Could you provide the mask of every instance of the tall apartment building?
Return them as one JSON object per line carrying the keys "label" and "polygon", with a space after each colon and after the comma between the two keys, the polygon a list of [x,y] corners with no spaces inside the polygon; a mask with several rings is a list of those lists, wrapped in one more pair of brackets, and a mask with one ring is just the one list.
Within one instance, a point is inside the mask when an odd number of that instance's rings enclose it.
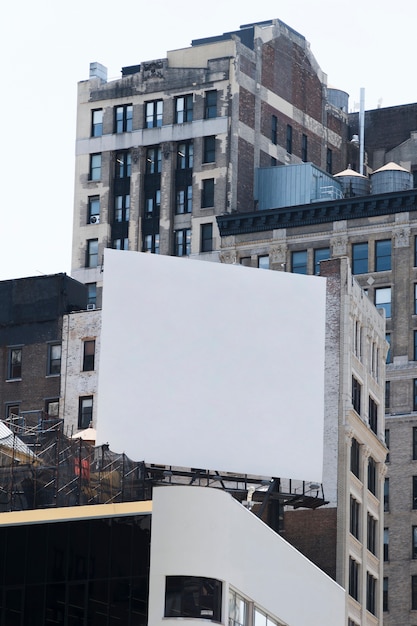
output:
{"label": "tall apartment building", "polygon": [[181,256],[204,254],[206,258],[221,245],[215,216],[237,211],[244,213],[254,210],[255,168],[279,164],[290,164],[309,161],[327,172],[334,173],[346,167],[347,95],[327,88],[325,75],[320,69],[304,37],[278,20],[243,26],[240,30],[193,42],[189,48],[167,52],[167,57],[123,68],[121,78],[107,83],[106,69],[96,63],[90,65],[90,78],[78,84],[73,248],[71,276],[88,285],[90,304],[101,306],[103,248],[109,247]]}

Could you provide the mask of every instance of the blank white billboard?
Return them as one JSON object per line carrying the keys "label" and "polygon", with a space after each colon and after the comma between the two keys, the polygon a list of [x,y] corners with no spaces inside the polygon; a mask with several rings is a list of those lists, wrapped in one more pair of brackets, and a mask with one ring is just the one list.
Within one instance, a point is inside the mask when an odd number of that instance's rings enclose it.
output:
{"label": "blank white billboard", "polygon": [[99,376],[97,445],[108,442],[112,450],[126,453],[131,459],[160,464],[317,481],[322,480],[324,393],[325,278],[315,277],[157,255],[107,249],[105,253],[101,346]]}

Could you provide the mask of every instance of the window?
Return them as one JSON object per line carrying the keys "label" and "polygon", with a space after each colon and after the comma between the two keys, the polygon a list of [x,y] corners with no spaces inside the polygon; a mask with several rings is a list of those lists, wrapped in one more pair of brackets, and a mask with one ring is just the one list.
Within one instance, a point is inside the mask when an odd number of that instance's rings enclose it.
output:
{"label": "window", "polygon": [[177,169],[189,169],[193,167],[193,145],[192,141],[182,143],[178,144],[177,151]]}
{"label": "window", "polygon": [[[391,335],[390,333],[386,333],[385,338],[388,344],[388,350],[386,356],[386,364],[391,363]],[[415,332],[414,339],[414,344],[415,348],[414,351],[415,355],[417,354],[416,349],[416,334]],[[413,359],[416,360],[416,359],[417,358]]]}
{"label": "window", "polygon": [[149,218],[151,217],[158,216],[160,211],[161,195],[160,189],[156,189],[146,193],[145,202],[145,217]]}
{"label": "window", "polygon": [[96,305],[97,291],[96,283],[88,283],[86,284],[87,288],[87,304],[90,305]]}
{"label": "window", "polygon": [[317,276],[320,272],[320,263],[321,261],[330,259],[330,249],[328,248],[323,248],[321,249],[315,249],[314,252],[314,272]]}
{"label": "window", "polygon": [[144,236],[143,251],[146,252],[152,253],[159,254],[159,234],[150,234]]}
{"label": "window", "polygon": [[388,603],[388,577],[384,577],[383,580],[383,611],[385,612],[389,610]]}
{"label": "window", "polygon": [[133,107],[131,104],[115,106],[115,133],[131,132],[133,128]]}
{"label": "window", "polygon": [[201,252],[211,252],[213,249],[213,227],[212,223],[207,223],[205,224],[201,224],[200,239],[200,246]]}
{"label": "window", "polygon": [[383,560],[387,562],[388,560],[389,562],[389,530],[388,528],[384,528],[383,535]]}
{"label": "window", "polygon": [[59,375],[61,371],[61,344],[49,344],[48,347],[47,375]]}
{"label": "window", "polygon": [[361,385],[357,379],[353,376],[352,377],[352,404],[355,411],[360,415],[361,411]]}
{"label": "window", "polygon": [[351,448],[350,463],[350,469],[353,474],[358,478],[360,478],[360,445],[358,441],[354,438],[352,438]]}
{"label": "window", "polygon": [[101,179],[101,170],[102,158],[101,154],[90,154],[90,162],[89,181],[97,181]]}
{"label": "window", "polygon": [[413,476],[412,479],[412,506],[413,510],[417,509],[417,476]]}
{"label": "window", "polygon": [[92,196],[88,198],[88,210],[87,223],[97,223],[100,213],[100,196]]}
{"label": "window", "polygon": [[222,585],[219,580],[208,578],[189,576],[166,576],[165,599],[165,604],[164,617],[199,618],[207,619],[211,621],[221,622]]}
{"label": "window", "polygon": [[414,286],[414,314],[417,314],[417,282]]}
{"label": "window", "polygon": [[189,229],[184,229],[175,231],[174,236],[175,234],[175,245],[174,256],[189,256],[191,251],[191,229],[187,228]]}
{"label": "window", "polygon": [[287,125],[286,134],[286,149],[287,153],[291,154],[292,152],[292,144],[293,134],[293,130],[291,125]]}
{"label": "window", "polygon": [[293,273],[303,274],[307,274],[307,250],[297,251],[292,252],[291,257],[291,265]]}
{"label": "window", "polygon": [[[217,117],[217,90],[206,91],[205,98],[205,118],[208,119]],[[190,98],[192,96],[186,96]],[[189,121],[191,120],[186,120]]]}
{"label": "window", "polygon": [[375,615],[376,613],[376,579],[367,571],[367,594],[366,607],[369,612]]}
{"label": "window", "polygon": [[269,269],[270,267],[270,262],[269,255],[262,255],[258,256],[258,268],[265,269]]}
{"label": "window", "polygon": [[92,422],[93,406],[93,396],[84,396],[79,398],[79,406],[78,425],[78,429],[85,429],[89,427]]}
{"label": "window", "polygon": [[278,626],[278,624],[275,619],[274,619],[269,615],[265,613],[256,607],[254,607],[254,615],[253,626]]}
{"label": "window", "polygon": [[387,412],[390,408],[390,381],[386,381],[385,384],[385,411]]}
{"label": "window", "polygon": [[329,172],[327,173],[332,174],[333,165],[332,162],[332,150],[329,148],[327,148],[326,157],[326,172]]}
{"label": "window", "polygon": [[10,380],[17,379],[21,379],[22,375],[22,347],[14,347],[9,349],[8,354],[8,372],[7,379]]}
{"label": "window", "polygon": [[414,267],[417,267],[417,237],[415,237],[414,240]]}
{"label": "window", "polygon": [[176,114],[175,118],[175,122],[180,124],[181,123],[188,122],[192,121],[193,117],[193,95],[187,95],[185,96],[177,97],[175,100],[175,110]]}
{"label": "window", "polygon": [[92,239],[87,241],[86,267],[90,268],[94,268],[98,266],[98,239]]}
{"label": "window", "polygon": [[272,143],[276,145],[278,140],[277,135],[278,127],[278,123],[277,116],[273,115],[272,114],[271,121],[271,139]]}
{"label": "window", "polygon": [[102,136],[103,132],[103,112],[102,108],[97,110],[93,110],[92,113],[92,121],[91,136],[93,137],[97,137]]}
{"label": "window", "polygon": [[367,484],[368,489],[372,494],[377,495],[377,465],[374,459],[370,456],[368,460],[368,486]]}
{"label": "window", "polygon": [[417,427],[413,427],[413,431],[412,450],[412,458],[413,460],[417,460]]}
{"label": "window", "polygon": [[389,477],[386,477],[384,481],[384,512],[389,512]]}
{"label": "window", "polygon": [[146,103],[146,128],[153,128],[162,126],[163,116],[163,100],[157,100]]}
{"label": "window", "polygon": [[385,443],[388,450],[386,457],[386,461],[384,462],[389,463],[390,461],[390,455],[389,451],[390,445],[390,433],[389,429],[385,429]]}
{"label": "window", "polygon": [[349,557],[349,595],[355,599],[359,601],[359,564],[351,557]]}
{"label": "window", "polygon": [[130,194],[123,195],[115,195],[115,206],[114,221],[118,223],[122,222],[129,221],[130,213]]}
{"label": "window", "polygon": [[368,413],[369,425],[372,431],[376,434],[377,434],[378,430],[378,406],[374,400],[370,397],[369,398],[369,408]]}
{"label": "window", "polygon": [[124,237],[126,238],[117,238],[113,239],[112,246],[113,249],[120,250],[129,250],[128,237]]}
{"label": "window", "polygon": [[59,415],[59,401],[58,397],[53,399],[49,399],[45,401],[45,412],[47,416],[52,417],[58,417]]}
{"label": "window", "polygon": [[201,208],[214,207],[214,177],[209,179],[204,179],[202,182],[201,204]]}
{"label": "window", "polygon": [[357,320],[355,320],[354,323],[353,337],[354,341],[354,354],[358,357],[356,358],[361,359],[362,353],[362,328],[360,322]]}
{"label": "window", "polygon": [[376,555],[376,548],[377,526],[377,521],[373,516],[368,513],[367,518],[367,548],[372,554]]}
{"label": "window", "polygon": [[271,163],[270,163],[273,167],[277,166],[278,163],[276,158],[275,157],[271,157]]}
{"label": "window", "polygon": [[384,288],[375,288],[375,305],[377,309],[383,309],[385,312],[386,318],[391,318],[391,287],[386,287]]}
{"label": "window", "polygon": [[301,156],[303,162],[307,162],[308,158],[308,148],[307,150],[308,144],[308,140],[307,135],[303,134],[302,137]]}
{"label": "window", "polygon": [[122,152],[116,153],[116,158],[115,177],[118,179],[129,177],[131,176],[131,156],[130,152]]}
{"label": "window", "polygon": [[251,267],[252,265],[252,261],[251,257],[241,257],[240,260],[240,264],[247,267]]}
{"label": "window", "polygon": [[411,602],[411,606],[412,610],[417,610],[417,576],[413,575],[411,578],[411,596],[412,594]]}
{"label": "window", "polygon": [[162,168],[162,152],[160,147],[153,147],[147,149],[146,156],[146,174],[160,173]]}
{"label": "window", "polygon": [[417,526],[413,526],[412,529],[412,559],[417,559]]}
{"label": "window", "polygon": [[362,243],[352,244],[352,274],[362,274],[368,272],[368,242]]}
{"label": "window", "polygon": [[350,533],[359,540],[359,531],[360,509],[360,504],[351,494],[350,499]]}
{"label": "window", "polygon": [[188,185],[182,188],[178,188],[176,192],[176,214],[183,214],[192,212],[192,185]]}
{"label": "window", "polygon": [[82,366],[83,371],[94,371],[95,361],[95,339],[91,340],[85,340],[83,343],[83,368]]}
{"label": "window", "polygon": [[241,597],[235,592],[231,588],[229,591],[229,615],[228,626],[247,626],[249,618],[249,609],[248,602]]}
{"label": "window", "polygon": [[20,412],[20,407],[19,403],[7,403],[5,407],[5,415],[6,419],[11,419],[15,416],[18,416]]}
{"label": "window", "polygon": [[381,240],[375,242],[375,271],[382,271],[391,270],[391,240],[389,239],[387,240]]}
{"label": "window", "polygon": [[215,162],[215,136],[208,136],[203,138],[203,163],[211,163]]}

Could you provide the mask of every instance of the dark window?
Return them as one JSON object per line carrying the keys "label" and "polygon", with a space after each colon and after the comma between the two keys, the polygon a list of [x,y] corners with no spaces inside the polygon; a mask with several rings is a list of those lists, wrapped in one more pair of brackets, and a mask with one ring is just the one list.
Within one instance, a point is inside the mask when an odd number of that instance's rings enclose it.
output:
{"label": "dark window", "polygon": [[308,158],[308,140],[307,135],[303,134],[302,137],[301,157],[303,162],[307,162]]}
{"label": "dark window", "polygon": [[417,282],[414,286],[414,314],[417,314]]}
{"label": "dark window", "polygon": [[147,149],[146,156],[146,173],[149,174],[160,173],[162,168],[162,156],[160,147],[153,147]]}
{"label": "dark window", "polygon": [[189,141],[178,144],[177,149],[177,169],[189,169],[193,167],[193,145],[192,141]]}
{"label": "dark window", "polygon": [[286,149],[287,153],[291,154],[292,152],[292,146],[293,130],[291,125],[287,125],[286,136]]}
{"label": "dark window", "polygon": [[414,379],[413,382],[413,411],[417,411],[417,379]]}
{"label": "dark window", "polygon": [[361,411],[361,385],[357,379],[353,376],[352,377],[352,404],[355,411],[360,415]]}
{"label": "dark window", "polygon": [[205,224],[201,224],[201,228],[200,245],[201,252],[211,252],[213,249],[213,227],[212,223],[207,223]]}
{"label": "dark window", "polygon": [[384,512],[389,512],[389,477],[386,477],[384,481]]}
{"label": "dark window", "polygon": [[358,478],[360,478],[360,445],[356,439],[352,438],[351,448],[350,463],[350,469],[353,474]]}
{"label": "dark window", "polygon": [[417,237],[415,237],[414,240],[414,267],[417,267]]}
{"label": "dark window", "polygon": [[[206,91],[205,98],[205,119],[213,118],[217,117],[217,90]],[[192,95],[187,97],[192,98]]]}
{"label": "dark window", "polygon": [[320,263],[321,261],[330,259],[330,249],[328,248],[323,248],[321,249],[315,249],[314,252],[314,272],[317,276],[320,272]]}
{"label": "dark window", "polygon": [[349,595],[355,599],[359,601],[359,564],[351,557],[349,557]]}
{"label": "dark window", "polygon": [[367,484],[368,489],[372,494],[377,495],[377,465],[375,461],[372,457],[369,457],[368,462],[368,486]]}
{"label": "dark window", "polygon": [[78,425],[78,429],[85,429],[89,427],[92,422],[93,406],[93,396],[85,396],[79,398],[79,408]]}
{"label": "dark window", "polygon": [[18,347],[14,348],[9,348],[8,357],[8,374],[7,378],[10,380],[15,379],[20,379],[22,376],[22,348]]}
{"label": "dark window", "polygon": [[303,274],[307,274],[307,250],[297,251],[292,252],[291,257],[291,265],[293,273]]}
{"label": "dark window", "polygon": [[209,179],[204,179],[202,182],[201,208],[206,208],[214,206],[214,178]]}
{"label": "dark window", "polygon": [[208,136],[203,138],[203,163],[210,163],[215,162],[215,136]]}
{"label": "dark window", "polygon": [[123,151],[123,152],[116,153],[115,176],[117,179],[131,177],[131,156],[130,152]]}
{"label": "dark window", "polygon": [[368,242],[362,243],[352,244],[352,274],[362,274],[368,272]]}
{"label": "dark window", "polygon": [[375,271],[380,271],[391,270],[391,240],[389,239],[387,240],[381,240],[375,242]]}
{"label": "dark window", "polygon": [[376,613],[376,579],[367,571],[367,594],[366,607],[369,612],[375,615]]}
{"label": "dark window", "polygon": [[92,123],[91,136],[94,137],[102,136],[103,132],[103,112],[102,108],[97,110],[93,110],[92,113]]}
{"label": "dark window", "polygon": [[390,461],[390,455],[389,451],[390,445],[390,431],[389,429],[385,429],[385,443],[388,450],[386,457],[386,463],[389,463]]}
{"label": "dark window", "polygon": [[14,415],[15,416],[18,416],[20,411],[20,407],[19,403],[7,403],[5,407],[5,415],[6,419],[12,419]]}
{"label": "dark window", "polygon": [[375,305],[377,309],[383,309],[385,312],[386,318],[391,318],[391,287],[385,287],[383,288],[375,288]]}
{"label": "dark window", "polygon": [[175,122],[180,124],[181,123],[188,122],[192,121],[193,117],[193,98],[192,94],[184,96],[178,97],[175,100]]}
{"label": "dark window", "polygon": [[221,622],[222,585],[219,580],[208,578],[188,576],[167,576],[166,580],[164,617],[199,618],[207,619],[212,621]]}
{"label": "dark window", "polygon": [[270,262],[269,255],[262,255],[258,256],[258,268],[265,269],[269,269],[270,267]]}
{"label": "dark window", "polygon": [[117,238],[113,239],[112,246],[113,249],[120,250],[129,250],[128,237],[124,237],[126,238]]}
{"label": "dark window", "polygon": [[163,100],[155,100],[157,101],[146,102],[146,128],[162,127],[163,117]]}
{"label": "dark window", "polygon": [[98,239],[92,239],[87,241],[86,267],[93,268],[97,267],[98,263]]}
{"label": "dark window", "polygon": [[417,427],[413,427],[413,431],[412,450],[412,458],[413,460],[417,460]]}
{"label": "dark window", "polygon": [[[385,338],[388,344],[388,351],[386,357],[386,364],[391,363],[391,335],[390,333],[386,333]],[[416,355],[416,336],[415,334],[414,339],[415,350],[414,351]],[[417,358],[413,359],[416,360],[416,359]]]}
{"label": "dark window", "polygon": [[411,606],[412,610],[417,610],[417,576],[413,575],[411,578],[411,593],[412,597],[411,602]]}
{"label": "dark window", "polygon": [[174,236],[175,234],[175,244],[174,255],[179,257],[184,256],[189,256],[191,251],[191,229],[187,228],[188,229],[183,229],[175,231]]}
{"label": "dark window", "polygon": [[146,193],[145,202],[145,217],[149,217],[158,216],[160,211],[161,194],[160,189],[156,189]]}
{"label": "dark window", "polygon": [[175,210],[176,214],[183,214],[192,212],[192,192],[193,188],[191,184],[184,187],[177,188],[176,193],[176,206]]}
{"label": "dark window", "polygon": [[389,530],[388,528],[384,528],[383,537],[383,557],[384,561],[389,561]]}
{"label": "dark window", "polygon": [[369,398],[369,412],[368,417],[369,421],[369,425],[372,431],[376,434],[377,434],[378,430],[378,406],[374,400],[370,397]]}
{"label": "dark window", "polygon": [[412,507],[414,510],[417,509],[417,476],[413,476],[412,479]]}
{"label": "dark window", "polygon": [[83,343],[83,371],[93,371],[95,366],[95,339],[91,340],[85,340]]}
{"label": "dark window", "polygon": [[387,412],[390,408],[390,381],[386,381],[385,384],[385,409]]}
{"label": "dark window", "polygon": [[88,305],[96,305],[97,290],[96,283],[87,283],[87,301]]}
{"label": "dark window", "polygon": [[252,266],[252,261],[251,257],[241,257],[240,260],[240,264],[244,266],[248,267]]}
{"label": "dark window", "polygon": [[116,195],[114,200],[115,204],[114,217],[114,221],[118,223],[121,222],[129,221],[130,213],[130,194],[126,194],[124,195]]}
{"label": "dark window", "polygon": [[278,163],[276,158],[275,157],[271,157],[271,163],[270,163],[273,167],[277,166]]}
{"label": "dark window", "polygon": [[332,151],[329,147],[327,150],[326,157],[326,171],[330,174],[332,174],[333,165],[332,162]]}
{"label": "dark window", "polygon": [[359,539],[359,532],[360,510],[360,504],[351,494],[350,499],[350,531],[353,536]]}
{"label": "dark window", "polygon": [[143,251],[152,253],[159,254],[159,234],[158,233],[154,234],[144,235],[143,246]]}
{"label": "dark window", "polygon": [[131,132],[133,127],[133,107],[131,104],[115,106],[115,133]]}
{"label": "dark window", "polygon": [[88,198],[88,210],[87,223],[97,223],[100,215],[100,196],[92,196]]}
{"label": "dark window", "polygon": [[59,375],[61,371],[61,344],[49,344],[48,347],[48,358],[47,371],[47,375]]}
{"label": "dark window", "polygon": [[372,554],[376,555],[376,547],[377,525],[377,521],[373,516],[368,513],[367,520],[367,548]]}
{"label": "dark window", "polygon": [[90,154],[90,158],[89,181],[97,181],[101,179],[101,162],[102,160],[101,153],[97,154]]}
{"label": "dark window", "polygon": [[412,557],[413,559],[417,559],[417,526],[413,526],[412,529]]}
{"label": "dark window", "polygon": [[272,114],[271,123],[271,140],[273,144],[277,144],[277,139],[278,123],[277,116],[273,115]]}
{"label": "dark window", "polygon": [[388,601],[388,577],[384,577],[383,580],[383,611],[386,612],[389,610]]}

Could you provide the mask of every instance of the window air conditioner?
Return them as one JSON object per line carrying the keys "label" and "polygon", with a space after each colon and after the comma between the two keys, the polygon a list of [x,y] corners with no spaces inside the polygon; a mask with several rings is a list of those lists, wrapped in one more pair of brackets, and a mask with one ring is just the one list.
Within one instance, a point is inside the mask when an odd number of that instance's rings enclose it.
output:
{"label": "window air conditioner", "polygon": [[89,304],[87,304],[87,310],[94,310],[96,309],[96,305],[91,303]]}
{"label": "window air conditioner", "polygon": [[94,215],[90,217],[90,224],[99,224],[100,220],[100,217],[98,215]]}

